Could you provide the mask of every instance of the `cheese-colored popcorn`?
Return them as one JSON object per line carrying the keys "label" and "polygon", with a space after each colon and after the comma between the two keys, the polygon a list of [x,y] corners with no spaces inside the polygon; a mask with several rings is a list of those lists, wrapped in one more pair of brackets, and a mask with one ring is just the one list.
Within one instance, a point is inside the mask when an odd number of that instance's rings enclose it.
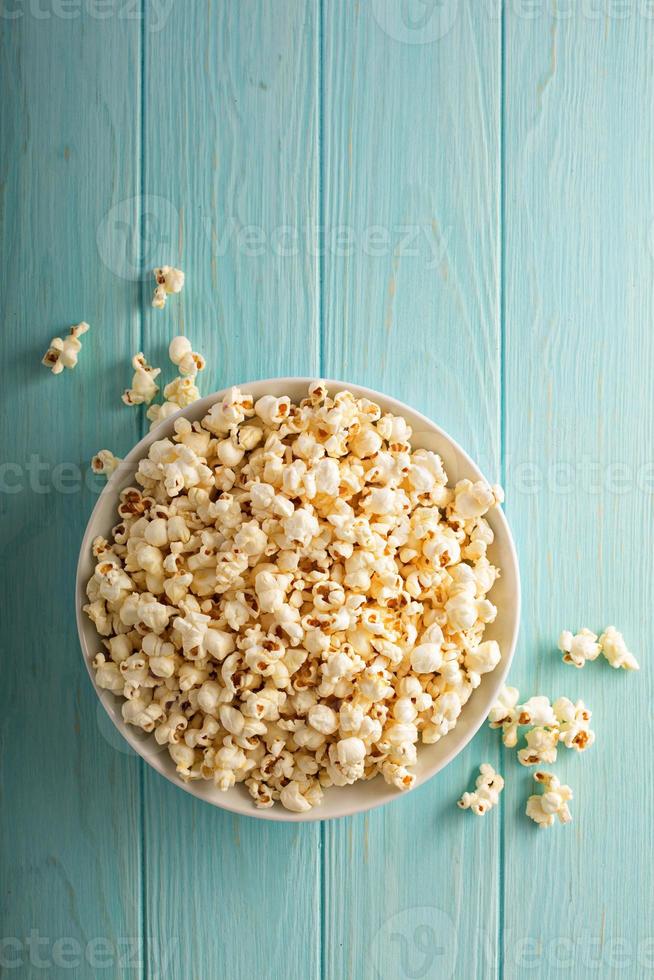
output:
{"label": "cheese-colored popcorn", "polygon": [[599,643],[602,653],[613,668],[618,669],[620,668],[631,671],[636,671],[640,669],[637,661],[633,654],[629,651],[622,635],[614,626],[608,626],[599,638]]}
{"label": "cheese-colored popcorn", "polygon": [[471,792],[465,792],[457,802],[457,806],[462,809],[471,809],[475,815],[483,815],[498,804],[500,794],[504,787],[504,778],[496,772],[490,764],[485,763],[480,766],[480,773],[475,782],[475,790]]}
{"label": "cheese-colored popcorn", "polygon": [[122,396],[122,401],[127,405],[149,404],[155,396],[159,390],[155,380],[162,371],[158,368],[153,368],[146,361],[143,353],[137,353],[132,359],[132,366],[134,371],[131,388],[125,390]]}
{"label": "cheese-colored popcorn", "polygon": [[578,633],[573,635],[571,631],[563,631],[559,638],[558,647],[564,654],[563,661],[581,669],[587,661],[593,661],[599,656],[600,646],[597,635],[588,629],[583,627]]}
{"label": "cheese-colored popcorn", "polygon": [[561,784],[554,774],[541,771],[537,771],[534,775],[534,779],[544,787],[543,793],[531,795],[528,799],[526,807],[526,814],[542,828],[547,828],[552,826],[557,818],[563,825],[572,821],[568,803],[574,796],[569,786]]}
{"label": "cheese-colored popcorn", "polygon": [[184,285],[185,279],[184,273],[180,270],[170,266],[164,266],[154,270],[154,276],[156,284],[152,302],[152,306],[159,309],[163,309],[168,295],[181,292]]}
{"label": "cheese-colored popcorn", "polygon": [[94,473],[108,477],[112,475],[123,460],[116,456],[108,449],[102,449],[91,459],[91,468]]}
{"label": "cheese-colored popcorn", "polygon": [[[345,391],[330,397],[323,382],[313,382],[304,401],[269,395],[257,400],[233,387],[197,422],[176,418],[171,437],[155,441],[135,472],[137,485],[122,491],[112,541],[99,537],[92,546],[97,568],[87,587],[87,611],[105,645],[94,661],[98,684],[124,699],[124,720],[152,734],[169,752],[181,780],[206,779],[223,791],[242,783],[258,808],[280,805],[301,814],[321,803],[323,789],[377,776],[401,791],[413,787],[420,743],[432,744],[452,730],[483,675],[498,666],[502,651],[483,634],[497,612],[488,596],[499,573],[485,556],[493,534],[483,515],[500,500],[500,492],[480,481],[451,488],[438,455],[411,447],[411,431],[403,419],[382,414],[378,407]],[[202,365],[185,337],[175,337],[168,350],[181,375],[164,388],[163,404],[150,404],[146,415],[155,424],[199,396],[194,380]],[[549,720],[538,698],[518,707],[517,691],[494,717],[503,728],[509,715],[517,732],[519,707],[534,725]],[[155,387],[153,369],[140,360],[133,391],[145,401]],[[494,780],[478,786],[479,800],[499,791]]]}
{"label": "cheese-colored popcorn", "polygon": [[78,355],[82,347],[79,337],[86,333],[90,328],[86,322],[82,322],[70,328],[69,334],[63,338],[57,337],[53,338],[47,351],[42,360],[42,364],[47,367],[56,375],[62,373],[65,368],[72,369],[78,364]]}

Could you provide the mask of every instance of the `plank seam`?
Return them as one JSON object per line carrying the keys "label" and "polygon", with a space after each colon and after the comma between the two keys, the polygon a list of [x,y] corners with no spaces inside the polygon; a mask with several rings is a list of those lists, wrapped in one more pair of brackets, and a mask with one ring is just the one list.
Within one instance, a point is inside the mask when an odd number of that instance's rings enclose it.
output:
{"label": "plank seam", "polygon": [[[318,376],[322,378],[325,361],[324,335],[324,260],[325,242],[324,219],[324,154],[323,150],[324,130],[324,0],[319,0],[318,4],[317,99],[317,149],[318,153],[317,198],[318,235],[323,235],[322,243],[319,237],[317,269],[318,286],[317,293],[318,356]],[[319,906],[319,938],[318,963],[320,980],[325,980],[325,963],[326,873],[325,865],[326,857],[326,822],[321,820],[319,839],[319,886],[318,890]]]}
{"label": "plank seam", "polygon": [[[501,0],[500,19],[500,34],[499,135],[499,295],[498,299],[499,313],[499,347],[500,417],[499,422],[500,444],[500,479],[502,487],[506,488],[506,460],[505,456],[506,440],[505,345],[505,182],[505,99],[506,77],[506,4]],[[504,980],[505,881],[506,835],[506,808],[503,795],[500,799],[499,862],[498,885],[498,980]],[[502,742],[498,739],[498,750],[499,764],[502,765]]]}
{"label": "plank seam", "polygon": [[[139,175],[139,271],[141,278],[138,285],[139,305],[139,350],[144,351],[145,253],[145,151],[146,135],[145,112],[146,104],[145,81],[146,59],[146,0],[141,0],[139,78],[140,94]],[[146,863],[145,787],[145,760],[139,759],[139,792],[141,855],[140,869],[141,879],[140,897],[141,901],[142,968],[143,980],[147,980],[149,969]],[[145,414],[140,415],[140,439],[145,435]]]}

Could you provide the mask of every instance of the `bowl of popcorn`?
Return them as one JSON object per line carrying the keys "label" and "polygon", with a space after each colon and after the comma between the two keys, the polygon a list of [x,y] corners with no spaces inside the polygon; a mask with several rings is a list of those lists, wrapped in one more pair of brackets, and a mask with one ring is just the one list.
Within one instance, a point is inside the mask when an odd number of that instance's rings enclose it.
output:
{"label": "bowl of popcorn", "polygon": [[518,629],[520,598],[518,565],[510,530],[500,507],[501,489],[487,483],[473,462],[443,430],[411,408],[376,391],[335,381],[285,378],[248,383],[204,398],[157,424],[116,469],[96,503],[82,543],[77,576],[77,619],[84,659],[99,699],[122,736],[154,769],[195,796],[233,812],[289,822],[351,815],[387,802],[433,776],[458,754],[485,720],[510,666]]}

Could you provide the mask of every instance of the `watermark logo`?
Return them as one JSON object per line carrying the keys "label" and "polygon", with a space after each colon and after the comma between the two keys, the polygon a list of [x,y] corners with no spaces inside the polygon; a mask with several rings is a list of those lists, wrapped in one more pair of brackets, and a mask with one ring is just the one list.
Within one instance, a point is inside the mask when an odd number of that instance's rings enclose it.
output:
{"label": "watermark logo", "polygon": [[449,915],[442,910],[431,906],[421,906],[402,910],[395,913],[381,923],[371,943],[376,974],[379,980],[446,980],[454,976],[458,947],[457,932],[453,921]]}
{"label": "watermark logo", "polygon": [[403,44],[414,45],[430,44],[445,37],[451,30],[456,20],[458,12],[459,0],[373,0],[373,16],[381,28],[390,38]]}
{"label": "watermark logo", "polygon": [[151,275],[152,268],[163,261],[174,262],[179,224],[179,213],[170,201],[163,197],[152,195],[137,195],[118,202],[111,208],[98,227],[96,240],[99,256],[106,267],[119,278],[131,281],[137,281]]}

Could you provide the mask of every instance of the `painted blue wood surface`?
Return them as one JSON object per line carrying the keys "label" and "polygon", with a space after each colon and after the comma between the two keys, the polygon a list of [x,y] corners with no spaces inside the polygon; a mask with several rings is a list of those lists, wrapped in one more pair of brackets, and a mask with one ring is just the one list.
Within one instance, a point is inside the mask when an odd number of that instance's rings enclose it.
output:
{"label": "painted blue wood surface", "polygon": [[[142,5],[40,2],[2,7],[0,154],[3,358],[1,434],[2,686],[2,913],[0,963],[7,975],[245,978],[560,977],[647,977],[654,972],[652,815],[652,681],[647,661],[652,579],[652,422],[654,223],[654,25],[645,2],[548,3],[394,0],[162,0]],[[126,452],[144,429],[143,416],[119,403],[136,349],[163,365],[168,338],[180,329],[209,357],[202,390],[268,375],[323,373],[384,389],[434,417],[470,451],[490,477],[504,479],[524,577],[523,629],[511,679],[525,692],[583,697],[593,709],[597,743],[583,758],[561,751],[559,770],[575,789],[572,826],[539,832],[522,814],[531,778],[488,728],[430,784],[378,812],[325,825],[282,827],[233,817],[192,800],[147,770],[110,731],[96,705],[77,647],[71,600],[76,551],[97,488],[83,468],[97,448]],[[561,663],[555,647],[560,628],[617,623],[644,665],[638,677],[596,663],[579,672]],[[508,783],[500,808],[481,821],[453,805],[485,759],[500,765]],[[38,363],[51,337],[83,317],[91,323],[76,371],[54,379]],[[149,308],[151,266],[167,260],[185,268],[188,286],[162,313]]]}

